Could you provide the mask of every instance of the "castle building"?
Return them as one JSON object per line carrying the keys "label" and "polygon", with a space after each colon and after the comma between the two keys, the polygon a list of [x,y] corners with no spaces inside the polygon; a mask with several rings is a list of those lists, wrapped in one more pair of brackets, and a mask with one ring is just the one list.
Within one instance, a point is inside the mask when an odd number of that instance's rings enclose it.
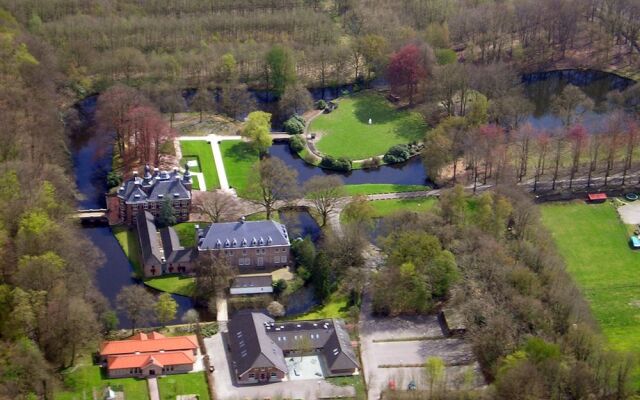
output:
{"label": "castle building", "polygon": [[134,171],[133,176],[122,184],[117,191],[119,219],[127,225],[136,225],[137,218],[147,211],[154,216],[159,216],[164,201],[169,201],[173,208],[178,222],[188,221],[189,217],[192,198],[191,192],[192,186],[192,178],[187,165],[182,176],[176,167],[173,172],[161,171],[156,167],[152,174],[150,166],[146,164],[143,177],[139,177],[137,171]]}

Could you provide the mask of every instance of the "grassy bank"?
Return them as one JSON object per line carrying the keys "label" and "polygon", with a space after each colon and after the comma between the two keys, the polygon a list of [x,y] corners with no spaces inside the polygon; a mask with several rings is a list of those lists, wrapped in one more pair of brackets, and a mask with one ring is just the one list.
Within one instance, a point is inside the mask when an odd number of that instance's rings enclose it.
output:
{"label": "grassy bank", "polygon": [[143,283],[152,288],[160,291],[167,292],[188,297],[192,297],[195,287],[195,278],[175,274],[177,275],[164,275],[160,277],[147,279]]}
{"label": "grassy bank", "polygon": [[117,226],[112,228],[113,233],[119,243],[132,266],[137,277],[143,277],[140,258],[141,256],[140,247],[136,231],[125,226]]}
{"label": "grassy bank", "polygon": [[404,199],[378,200],[368,202],[371,204],[375,210],[375,217],[383,217],[399,211],[406,211],[423,212],[432,209],[437,203],[437,199],[433,196],[428,198]]}
{"label": "grassy bank", "polygon": [[544,223],[551,232],[561,254],[564,258],[569,272],[577,282],[584,295],[589,302],[594,315],[611,346],[615,349],[640,353],[640,285],[637,280],[640,261],[640,253],[629,249],[627,228],[620,220],[614,207],[609,203],[588,205],[582,202],[575,202],[566,204],[549,204],[541,207]]}
{"label": "grassy bank", "polygon": [[328,300],[326,304],[318,307],[309,312],[296,317],[295,320],[313,320],[317,319],[340,318],[344,319],[348,318],[348,313],[349,309],[347,297],[340,296],[335,293],[334,292]]}
{"label": "grassy bank", "polygon": [[403,192],[424,191],[431,190],[430,186],[418,185],[406,185],[384,184],[353,184],[351,185],[345,185],[345,190],[349,196],[360,195],[378,194]]}
{"label": "grassy bank", "polygon": [[[427,128],[422,117],[419,113],[397,110],[383,96],[376,93],[363,93],[343,98],[339,102],[339,107],[329,114],[323,114],[313,120],[310,127],[310,131],[324,133],[315,146],[320,152],[337,157],[343,157],[355,160],[368,158],[386,153],[389,148],[397,144],[423,140]],[[371,118],[372,124],[367,123]]]}

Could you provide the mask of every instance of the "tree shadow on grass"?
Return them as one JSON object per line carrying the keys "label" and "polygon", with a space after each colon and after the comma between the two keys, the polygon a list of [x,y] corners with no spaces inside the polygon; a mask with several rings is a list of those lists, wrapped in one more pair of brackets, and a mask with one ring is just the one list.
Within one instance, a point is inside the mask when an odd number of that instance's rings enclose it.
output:
{"label": "tree shadow on grass", "polygon": [[397,111],[391,106],[385,98],[380,95],[368,94],[352,96],[354,108],[354,112],[357,119],[364,124],[368,124],[369,119],[371,118],[373,124],[381,124],[391,122],[402,117],[404,114]]}
{"label": "tree shadow on grass", "polygon": [[416,115],[406,115],[402,118],[397,121],[394,127],[394,133],[398,136],[403,138],[409,141],[420,141],[424,139],[427,130],[427,126],[422,117],[422,116],[416,113]]}
{"label": "tree shadow on grass", "polygon": [[257,161],[259,158],[259,154],[253,147],[250,143],[246,142],[239,142],[234,144],[230,147],[225,149],[223,156],[229,159],[236,161]]}

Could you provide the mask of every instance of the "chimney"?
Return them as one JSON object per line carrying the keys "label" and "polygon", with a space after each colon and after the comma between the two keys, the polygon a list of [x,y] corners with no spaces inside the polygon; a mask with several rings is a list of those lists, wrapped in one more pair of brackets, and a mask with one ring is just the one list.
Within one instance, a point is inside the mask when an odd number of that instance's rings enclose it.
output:
{"label": "chimney", "polygon": [[243,224],[244,224],[246,220],[245,216],[242,216],[239,220],[240,223]]}

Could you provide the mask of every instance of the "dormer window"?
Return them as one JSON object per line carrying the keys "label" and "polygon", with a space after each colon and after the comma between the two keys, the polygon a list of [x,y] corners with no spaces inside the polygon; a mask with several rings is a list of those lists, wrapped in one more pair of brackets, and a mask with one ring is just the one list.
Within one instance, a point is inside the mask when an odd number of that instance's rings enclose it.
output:
{"label": "dormer window", "polygon": [[173,196],[174,194],[174,198],[178,198],[179,197],[179,193],[174,193]]}
{"label": "dormer window", "polygon": [[232,242],[232,247],[237,247],[237,240],[234,238]]}
{"label": "dormer window", "polygon": [[230,241],[227,239],[225,242],[225,247],[230,247]]}
{"label": "dormer window", "polygon": [[163,194],[159,194],[158,197],[159,198],[161,199],[165,196]]}

